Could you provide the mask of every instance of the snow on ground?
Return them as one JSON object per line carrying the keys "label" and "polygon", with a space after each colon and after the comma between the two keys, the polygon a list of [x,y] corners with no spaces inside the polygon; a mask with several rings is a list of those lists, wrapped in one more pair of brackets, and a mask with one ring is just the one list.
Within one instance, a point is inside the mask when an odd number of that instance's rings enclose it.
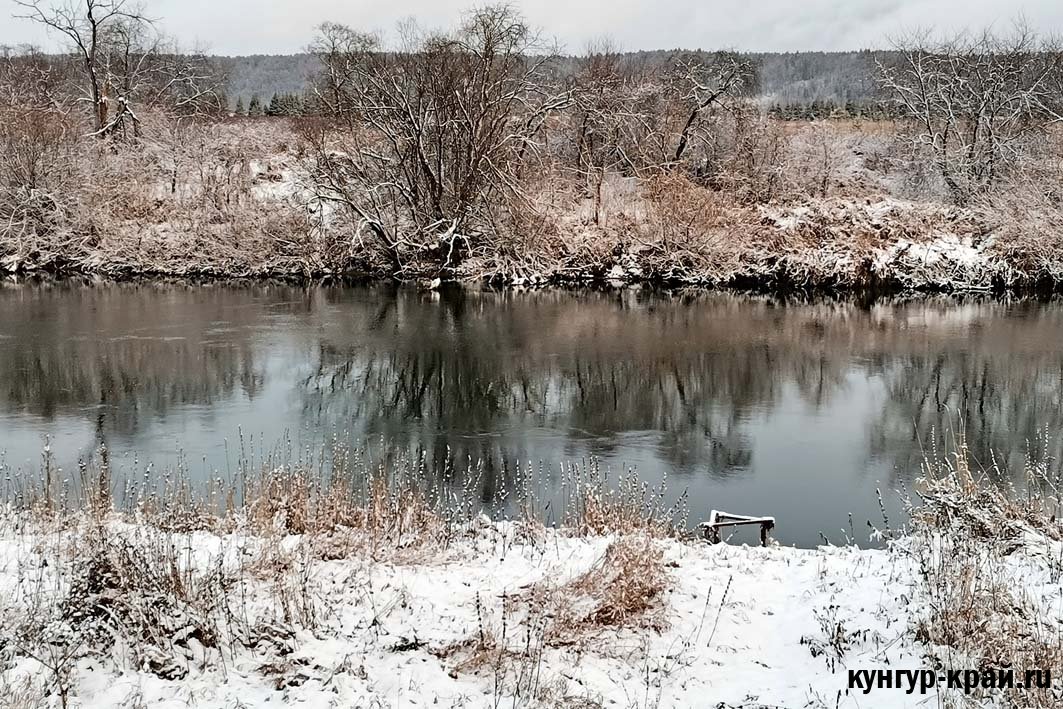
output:
{"label": "snow on ground", "polygon": [[942,234],[923,242],[914,242],[904,238],[876,252],[873,264],[874,271],[884,275],[895,274],[917,286],[950,286],[965,289],[989,288],[999,271],[999,262],[992,254],[993,239],[986,239],[977,244],[972,237]]}
{"label": "snow on ground", "polygon": [[[276,626],[293,628],[294,638],[279,630],[276,641],[240,651],[223,665],[202,663],[202,648],[194,641],[180,647],[187,676],[170,680],[115,660],[84,657],[76,663],[70,707],[197,707],[201,709],[281,706],[330,707],[445,707],[530,706],[527,688],[532,686],[545,706],[636,706],[907,707],[927,699],[898,690],[878,690],[871,696],[847,692],[847,669],[917,669],[925,665],[913,639],[905,608],[911,571],[898,556],[882,550],[758,548],[659,540],[670,584],[655,616],[664,622],[596,630],[577,641],[547,644],[540,653],[518,654],[536,641],[527,592],[539,583],[559,587],[601,562],[612,540],[608,537],[572,537],[548,529],[530,537],[514,524],[483,522],[476,532],[462,536],[444,552],[420,561],[317,560],[305,570],[318,622],[310,629],[276,618]],[[39,566],[40,539],[7,533],[0,544],[0,607],[15,599],[16,578]],[[235,564],[253,545],[246,538],[198,533],[176,543],[193,549],[195,565]],[[504,670],[492,660],[478,666],[465,651],[484,635],[504,636],[514,659]],[[245,614],[264,613],[274,580],[265,579],[241,590]],[[6,682],[47,674],[38,661],[22,658],[9,667]],[[298,539],[290,536],[282,545],[297,548]],[[525,687],[520,698],[512,697],[514,685]],[[135,526],[118,532],[136,535]]]}

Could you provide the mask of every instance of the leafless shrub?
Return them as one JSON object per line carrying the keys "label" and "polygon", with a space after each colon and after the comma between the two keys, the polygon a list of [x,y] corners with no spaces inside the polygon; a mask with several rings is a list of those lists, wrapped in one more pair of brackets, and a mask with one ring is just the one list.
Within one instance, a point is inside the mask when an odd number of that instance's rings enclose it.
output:
{"label": "leafless shrub", "polygon": [[1048,131],[1038,149],[1037,159],[1025,161],[1014,169],[1002,180],[1000,189],[972,201],[972,206],[982,217],[995,239],[994,249],[1003,265],[1001,280],[1009,286],[1038,284],[1058,281],[1063,275],[1063,261],[1060,257],[1063,238],[1058,226],[1063,220],[1063,146],[1063,136],[1058,125]]}
{"label": "leafless shrub", "polygon": [[61,110],[54,102],[55,81],[53,61],[32,50],[13,52],[8,50],[0,54],[0,269],[19,270],[24,263],[41,260],[41,256],[48,253],[49,240],[68,236],[72,226],[74,202],[70,194],[79,183],[79,151],[77,145],[78,122]]}
{"label": "leafless shrub", "polygon": [[802,196],[825,198],[838,196],[851,197],[865,196],[888,178],[893,165],[886,166],[885,174],[876,175],[870,162],[881,158],[884,142],[871,133],[866,122],[822,121],[799,125],[788,141],[784,171],[786,191]]}
{"label": "leafless shrub", "polygon": [[518,174],[520,163],[536,160],[539,132],[549,114],[569,101],[567,94],[552,92],[543,79],[548,56],[540,52],[535,34],[511,8],[491,5],[469,13],[454,32],[443,34],[424,33],[410,24],[402,29],[400,47],[385,47],[377,37],[332,24],[323,25],[314,48],[324,67],[317,95],[334,123],[321,123],[309,137],[317,157],[316,181],[319,199],[347,208],[359,230],[367,230],[389,259],[394,273],[402,273],[405,259],[429,251],[441,268],[457,266],[477,245],[475,239],[486,230],[503,195],[522,198]]}
{"label": "leafless shrub", "polygon": [[787,138],[781,125],[764,117],[757,111],[743,110],[735,116],[733,128],[733,147],[723,155],[717,158],[719,165],[712,180],[736,196],[739,201],[747,203],[767,203],[779,197],[784,188],[784,162],[787,146]]}
{"label": "leafless shrub", "polygon": [[[0,259],[5,270],[19,270],[25,262],[39,263],[49,258],[50,244],[57,234],[69,234],[74,208],[70,194],[78,185],[77,170],[79,159],[75,135],[77,126],[61,114],[50,110],[0,108]],[[51,258],[62,258],[62,253],[52,253]]]}
{"label": "leafless shrub", "polygon": [[1044,130],[1046,125],[1063,117],[1057,83],[1061,66],[1058,48],[1039,37],[1021,21],[1010,35],[999,35],[987,30],[979,34],[965,33],[939,40],[926,31],[902,39],[895,44],[901,59],[895,64],[880,66],[881,81],[911,124],[915,139],[928,148],[952,199],[961,204],[995,186],[1032,149],[1032,143]]}
{"label": "leafless shrub", "polygon": [[663,249],[696,247],[700,238],[728,219],[729,213],[726,197],[698,185],[682,174],[666,173],[650,179],[646,184],[647,196],[656,211],[655,226],[660,230],[656,235]]}

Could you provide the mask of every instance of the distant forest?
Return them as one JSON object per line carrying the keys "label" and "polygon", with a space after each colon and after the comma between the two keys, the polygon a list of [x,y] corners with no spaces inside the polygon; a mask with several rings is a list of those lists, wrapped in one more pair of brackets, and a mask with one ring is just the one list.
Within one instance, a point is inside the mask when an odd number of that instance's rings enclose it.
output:
{"label": "distant forest", "polygon": [[[856,113],[880,104],[879,89],[874,79],[876,60],[888,60],[892,52],[866,50],[857,52],[828,52],[746,53],[742,55],[755,65],[754,93],[761,104],[781,117],[808,117],[835,112]],[[311,54],[257,55],[212,58],[226,77],[228,109],[254,115],[299,113],[300,97],[306,92],[310,77],[318,71],[318,60]],[[679,54],[690,54],[682,50],[655,50],[623,53],[623,62],[631,68],[650,69],[659,66]],[[571,67],[574,71],[578,62],[572,57]]]}

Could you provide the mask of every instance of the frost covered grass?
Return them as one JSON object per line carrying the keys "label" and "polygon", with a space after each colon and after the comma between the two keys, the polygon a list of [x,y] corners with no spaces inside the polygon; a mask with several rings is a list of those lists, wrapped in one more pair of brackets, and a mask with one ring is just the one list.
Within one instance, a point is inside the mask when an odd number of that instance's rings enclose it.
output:
{"label": "frost covered grass", "polygon": [[[918,589],[922,603],[915,613],[915,634],[941,666],[1023,670],[1049,667],[1054,674],[1063,664],[1063,523],[1060,519],[1059,480],[1049,475],[1046,467],[1028,464],[1023,486],[999,482],[1005,478],[992,462],[984,470],[974,467],[962,440],[956,451],[930,459],[920,493],[922,504],[913,511],[912,534],[901,544],[918,569]],[[990,700],[1004,706],[1057,707],[1063,699],[1063,690],[1057,677],[1052,688],[1009,692],[984,690],[966,698],[967,706]]]}
{"label": "frost covered grass", "polygon": [[930,461],[907,529],[880,531],[889,541],[885,550],[827,546],[816,549],[711,545],[689,535],[682,508],[630,477],[613,480],[593,466],[568,469],[570,492],[557,527],[544,523],[531,471],[513,475],[511,520],[491,521],[461,488],[432,485],[423,464],[409,458],[373,463],[355,453],[344,464],[266,466],[202,488],[174,479],[133,483],[112,480],[105,453],[68,482],[45,462],[41,474],[9,488],[0,520],[0,688],[9,707],[249,707],[296,703],[312,706],[629,707],[702,706],[736,707],[981,706],[1058,706],[1058,690],[962,693],[939,690],[932,698],[884,688],[869,696],[847,690],[848,669],[1058,668],[1063,554],[1053,482],[1031,468],[1031,483],[1019,490],[977,479],[962,447]]}
{"label": "frost covered grass", "polygon": [[1051,185],[1059,182],[1063,138],[1052,133],[1043,159],[1016,172],[1000,191],[960,207],[941,199],[932,180],[919,174],[920,157],[905,153],[892,125],[868,121],[762,122],[778,154],[732,160],[718,178],[708,183],[684,171],[660,171],[634,176],[606,170],[591,193],[558,162],[527,174],[521,205],[496,205],[507,214],[486,233],[460,235],[475,244],[459,263],[441,265],[435,243],[401,239],[386,259],[358,220],[351,220],[315,190],[313,158],[297,126],[287,120],[210,122],[185,125],[147,115],[147,139],[134,151],[110,151],[99,145],[57,145],[55,161],[64,177],[30,216],[0,228],[0,272],[231,277],[316,277],[361,276],[481,281],[518,286],[599,282],[648,282],[700,286],[968,291],[1052,288],[1063,279],[1063,249],[1057,231],[1061,210]]}
{"label": "frost covered grass", "polygon": [[303,535],[260,538],[243,531],[178,533],[108,519],[55,528],[8,519],[3,533],[4,683],[34,693],[30,706],[263,706],[274,702],[368,706],[439,704],[445,706],[696,706],[708,693],[731,706],[742,706],[751,692],[773,705],[803,706],[810,689],[820,694],[825,707],[844,679],[832,669],[836,659],[808,651],[823,630],[813,611],[816,603],[840,607],[845,621],[868,627],[845,651],[867,661],[896,634],[886,612],[868,605],[892,587],[889,568],[852,550],[807,551],[711,547],[637,535],[577,536],[550,529],[531,532],[523,524],[476,520],[458,529],[445,550],[415,562],[396,554],[379,560],[360,554],[324,559]]}

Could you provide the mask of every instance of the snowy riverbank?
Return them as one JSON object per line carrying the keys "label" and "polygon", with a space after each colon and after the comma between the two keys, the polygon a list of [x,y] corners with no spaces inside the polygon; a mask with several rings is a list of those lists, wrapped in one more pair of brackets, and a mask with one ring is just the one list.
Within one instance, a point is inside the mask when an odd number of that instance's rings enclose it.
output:
{"label": "snowy riverbank", "polygon": [[[620,622],[590,620],[613,592],[590,578],[612,575],[610,549],[616,537],[573,537],[548,529],[529,536],[516,525],[480,523],[461,535],[445,550],[429,559],[302,559],[299,537],[278,539],[277,555],[292,554],[299,573],[280,579],[269,566],[254,569],[263,542],[234,534],[161,535],[135,526],[113,524],[110,543],[122,548],[170,548],[184,567],[174,574],[230,573],[243,579],[227,589],[234,621],[251,631],[235,652],[209,641],[191,608],[162,619],[170,637],[157,637],[150,650],[117,646],[105,656],[70,646],[68,706],[105,707],[145,706],[254,707],[293,702],[309,706],[496,706],[501,705],[646,706],[782,706],[835,705],[836,694],[846,689],[846,668],[919,668],[921,651],[911,635],[906,608],[911,568],[889,552],[834,548],[815,550],[738,547],[648,539],[663,575],[660,594],[646,599],[648,608]],[[0,545],[0,593],[9,623],[42,600],[35,594],[69,590],[48,555],[62,533],[15,533],[9,526]],[[17,642],[5,648],[7,689],[48,682],[50,660],[21,655]],[[80,631],[60,608],[45,626],[53,645]],[[101,586],[88,606],[101,609],[123,603]],[[905,693],[883,692],[875,706],[906,706]],[[836,635],[842,627],[847,635],[843,659]]]}
{"label": "snowy riverbank", "polygon": [[[238,534],[167,534],[114,522],[106,534],[108,548],[136,565],[139,553],[167,556],[177,565],[156,570],[183,587],[184,600],[167,599],[161,587],[119,588],[126,580],[62,571],[77,558],[52,559],[58,544],[72,543],[74,531],[35,533],[6,526],[0,546],[0,600],[4,604],[3,689],[15,706],[121,707],[408,706],[690,706],[755,707],[918,706],[929,697],[900,689],[848,690],[848,670],[915,670],[928,666],[930,655],[915,633],[926,601],[910,556],[885,550],[754,548],[660,539],[645,541],[663,582],[641,609],[622,619],[594,615],[622,594],[653,591],[614,566],[617,537],[574,537],[548,529],[529,536],[518,525],[481,523],[465,531],[444,550],[428,559],[413,551],[384,560],[312,558],[298,536],[263,541]],[[38,622],[41,642],[30,650],[13,625]]]}
{"label": "snowy riverbank", "polygon": [[[58,512],[41,497],[23,494],[21,508],[0,513],[0,693],[11,707],[186,707],[227,709],[290,705],[350,707],[774,707],[1059,706],[1063,691],[1058,673],[1049,689],[931,686],[926,693],[898,686],[849,689],[849,671],[881,673],[1051,670],[1063,664],[1058,638],[1063,631],[1063,532],[1054,498],[1032,487],[1023,493],[975,481],[964,457],[949,457],[930,467],[905,535],[885,529],[886,549],[716,546],[681,534],[626,493],[584,491],[566,527],[554,530],[532,520],[497,522],[434,505],[411,486],[387,486],[373,478],[358,495],[342,481],[325,484],[292,471],[253,481],[241,505],[225,494],[225,514],[212,515],[177,489],[116,510],[106,489],[89,488],[75,512]],[[1031,472],[1031,485],[1048,481],[1043,470]]]}
{"label": "snowy riverbank", "polygon": [[[126,156],[113,168],[123,174],[142,174],[150,188],[138,196],[89,193],[78,200],[76,208],[41,233],[0,233],[0,275],[89,275],[112,278],[364,278],[477,282],[519,287],[600,284],[649,284],[675,287],[969,292],[1055,290],[1063,280],[1063,246],[1058,231],[1059,205],[1025,202],[1023,189],[1008,190],[994,202],[977,201],[962,207],[903,189],[867,166],[864,150],[850,154],[849,177],[830,190],[808,190],[804,172],[793,174],[794,186],[769,198],[752,200],[678,176],[656,181],[615,174],[606,175],[596,199],[560,180],[548,180],[533,193],[534,220],[497,221],[489,231],[461,234],[410,231],[385,249],[366,227],[312,189],[315,171],[286,122],[238,122],[213,127],[219,155],[244,155],[204,167],[177,186],[157,177],[152,155]],[[468,252],[454,258],[455,244],[466,244]],[[85,188],[102,189],[97,180],[87,180]]]}

